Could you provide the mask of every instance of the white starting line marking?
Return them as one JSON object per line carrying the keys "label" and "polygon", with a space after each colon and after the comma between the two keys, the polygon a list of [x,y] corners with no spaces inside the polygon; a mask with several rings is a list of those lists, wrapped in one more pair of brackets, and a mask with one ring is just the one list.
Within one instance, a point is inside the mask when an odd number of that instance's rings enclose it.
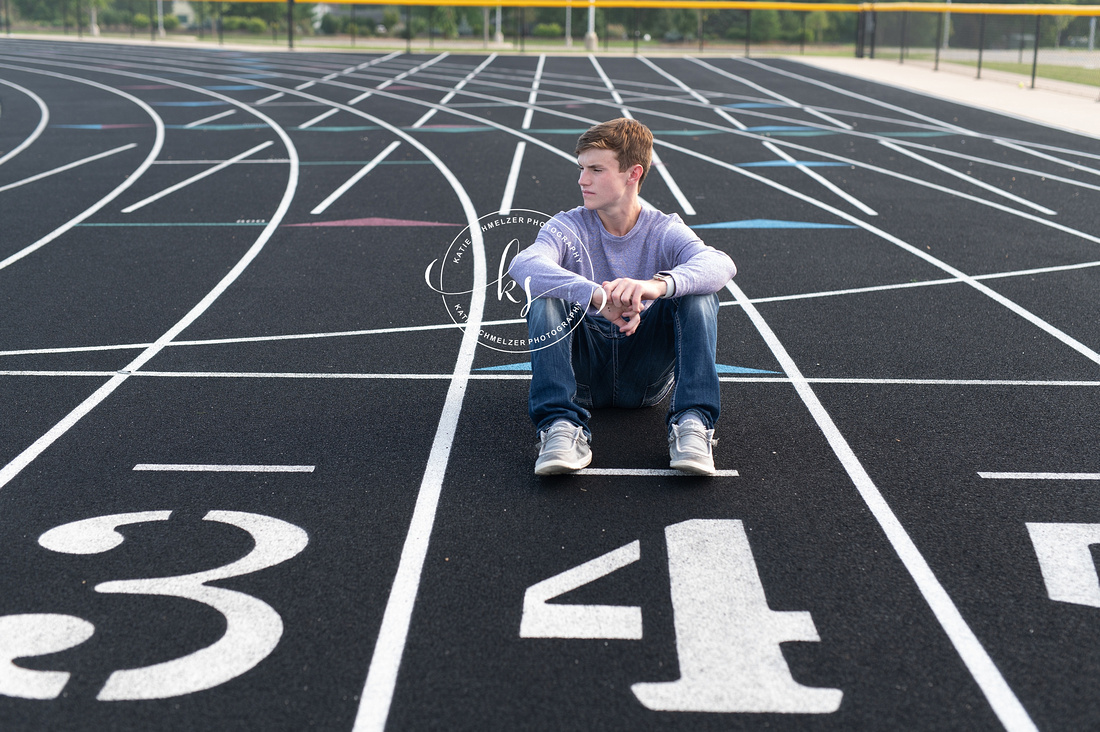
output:
{"label": "white starting line marking", "polygon": [[[592,476],[660,476],[683,477],[703,477],[677,470],[669,469],[641,469],[619,468],[587,468],[576,471],[573,475]],[[717,470],[714,477],[740,477],[737,470]]]}
{"label": "white starting line marking", "polygon": [[277,472],[300,473],[311,473],[315,470],[315,466],[307,465],[228,465],[206,464],[136,464],[132,470],[137,471],[165,471],[188,472]]}
{"label": "white starting line marking", "polygon": [[988,479],[1031,480],[1095,480],[1100,481],[1100,473],[1067,473],[1045,472],[979,472],[978,474],[981,478]]}

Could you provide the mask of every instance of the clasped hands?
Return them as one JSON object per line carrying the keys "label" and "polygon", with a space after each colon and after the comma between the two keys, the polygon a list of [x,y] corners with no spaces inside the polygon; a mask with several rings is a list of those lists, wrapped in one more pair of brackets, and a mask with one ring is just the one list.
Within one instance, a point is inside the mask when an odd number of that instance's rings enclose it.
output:
{"label": "clasped hands", "polygon": [[639,280],[627,278],[620,278],[615,280],[602,282],[600,288],[594,291],[591,300],[591,306],[598,309],[600,314],[618,327],[622,333],[628,336],[633,334],[640,323],[640,316],[645,307],[646,302],[660,298],[667,292],[667,284],[659,279]]}

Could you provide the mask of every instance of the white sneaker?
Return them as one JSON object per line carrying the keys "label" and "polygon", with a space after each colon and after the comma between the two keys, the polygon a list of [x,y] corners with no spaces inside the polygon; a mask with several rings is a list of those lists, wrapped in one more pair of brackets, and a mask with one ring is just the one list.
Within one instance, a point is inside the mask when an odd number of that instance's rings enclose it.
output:
{"label": "white sneaker", "polygon": [[702,422],[694,416],[681,418],[679,423],[672,425],[669,436],[670,467],[688,473],[706,476],[716,476],[712,448],[717,441],[713,438],[714,430],[707,430]]}
{"label": "white sneaker", "polygon": [[548,428],[539,433],[539,456],[535,464],[535,475],[548,475],[572,472],[583,468],[590,464],[592,457],[591,448],[582,428],[566,420],[557,420]]}

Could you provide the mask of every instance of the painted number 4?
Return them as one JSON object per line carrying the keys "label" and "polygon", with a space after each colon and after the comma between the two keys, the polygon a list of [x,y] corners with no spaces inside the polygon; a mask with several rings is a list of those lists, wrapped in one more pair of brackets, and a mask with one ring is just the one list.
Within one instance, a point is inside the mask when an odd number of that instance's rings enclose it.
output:
{"label": "painted number 4", "polygon": [[[677,651],[681,676],[677,681],[633,684],[632,691],[644,706],[654,711],[748,713],[833,713],[840,707],[842,690],[810,687],[795,682],[778,644],[790,641],[820,641],[809,613],[770,610],[742,522],[735,520],[690,520],[665,528]],[[520,636],[527,638],[591,638],[642,639],[641,607],[550,604],[551,600],[640,559],[640,545],[637,541],[529,587],[525,594]]]}
{"label": "painted number 4", "polygon": [[[94,587],[98,593],[165,596],[188,599],[212,607],[224,616],[227,630],[216,643],[183,657],[145,667],[113,671],[96,698],[105,701],[155,699],[178,696],[212,688],[250,671],[273,651],[284,632],[281,617],[269,604],[244,593],[208,585],[211,581],[246,575],[281,563],[299,554],[309,542],[303,529],[272,517],[242,512],[210,511],[203,519],[232,525],[250,533],[256,545],[240,560],[211,570],[178,576],[105,582]],[[94,635],[94,625],[78,617],[56,614],[27,614],[0,617],[0,695],[34,699],[53,699],[61,694],[70,677],[68,672],[31,670],[16,666],[13,660],[59,652],[79,645]],[[153,511],[103,516],[69,523],[49,530],[39,538],[39,544],[50,551],[77,555],[102,553],[119,546],[125,539],[117,530],[120,526],[169,519],[171,511]]]}

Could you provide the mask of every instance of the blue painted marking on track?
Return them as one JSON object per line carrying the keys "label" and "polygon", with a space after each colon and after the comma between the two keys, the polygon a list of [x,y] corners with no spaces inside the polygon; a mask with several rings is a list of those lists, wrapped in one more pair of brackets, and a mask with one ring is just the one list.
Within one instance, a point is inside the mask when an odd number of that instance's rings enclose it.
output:
{"label": "blue painted marking on track", "polygon": [[739,109],[760,109],[783,108],[788,108],[789,105],[784,105],[772,103],[738,103],[734,104],[724,105],[728,108]]}
{"label": "blue painted marking on track", "polygon": [[738,163],[737,167],[793,167],[797,166],[814,167],[849,167],[846,163],[818,161],[802,161],[790,162],[783,160],[772,160],[747,163]]}
{"label": "blue painted marking on track", "polygon": [[482,367],[473,370],[477,371],[531,371],[531,362],[524,362],[526,363],[508,364],[490,367]]}
{"label": "blue painted marking on track", "polygon": [[718,373],[733,374],[781,374],[782,372],[767,370],[757,369],[720,364],[716,364],[716,366]]}
{"label": "blue painted marking on track", "polygon": [[765,219],[750,219],[752,220],[731,221],[706,224],[694,224],[689,228],[696,229],[853,229],[858,227],[850,225],[833,224]]}

